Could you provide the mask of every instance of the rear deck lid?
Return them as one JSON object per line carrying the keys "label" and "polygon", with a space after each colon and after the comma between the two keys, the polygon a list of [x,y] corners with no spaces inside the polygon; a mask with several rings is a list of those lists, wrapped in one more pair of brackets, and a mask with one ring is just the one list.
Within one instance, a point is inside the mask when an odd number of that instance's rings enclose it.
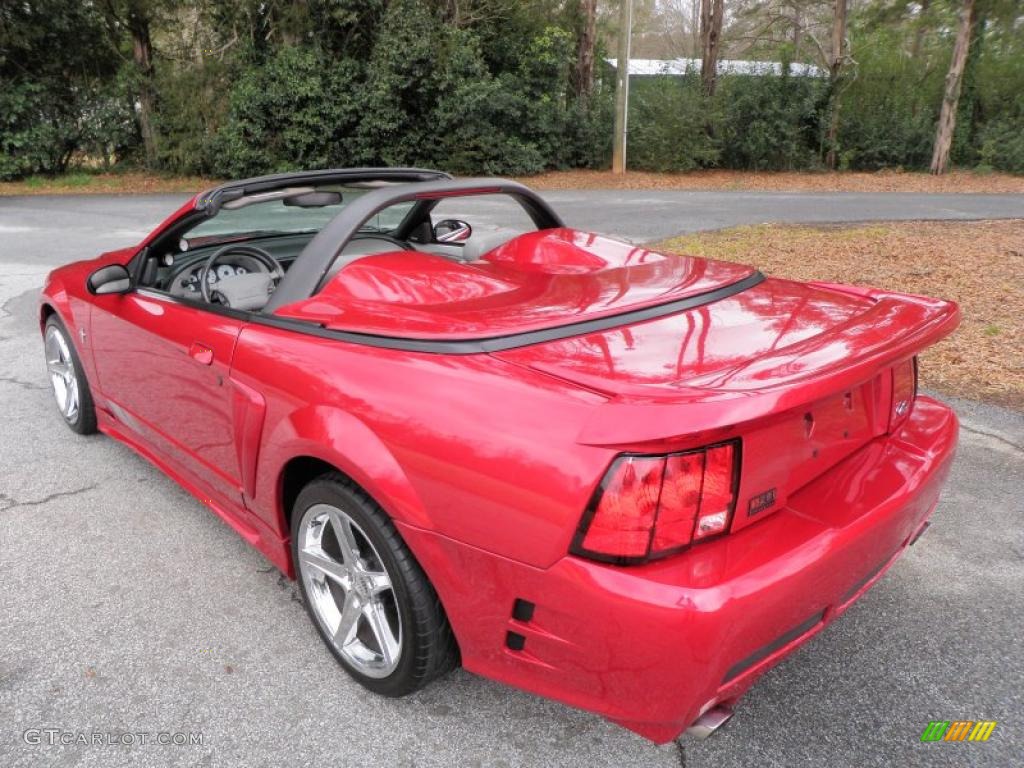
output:
{"label": "rear deck lid", "polygon": [[942,300],[769,278],[757,285],[708,304],[644,322],[625,324],[602,331],[495,353],[502,359],[548,373],[627,402],[729,402],[736,420],[742,420],[755,396],[770,396],[777,407],[787,404],[790,392],[805,390],[798,396],[827,395],[871,378],[883,365],[907,357],[952,331],[959,319],[957,305]]}

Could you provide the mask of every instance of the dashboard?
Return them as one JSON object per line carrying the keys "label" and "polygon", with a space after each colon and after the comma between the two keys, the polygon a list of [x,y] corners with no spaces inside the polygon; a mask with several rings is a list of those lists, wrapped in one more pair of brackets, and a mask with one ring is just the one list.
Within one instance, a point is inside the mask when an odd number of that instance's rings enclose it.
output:
{"label": "dashboard", "polygon": [[[192,298],[198,298],[201,294],[199,282],[199,277],[204,262],[200,261],[199,263],[184,271],[174,278],[175,284],[169,287],[172,294],[188,296]],[[211,290],[215,288],[221,280],[229,279],[235,276],[250,274],[254,272],[265,271],[260,267],[251,268],[245,264],[219,263],[207,273],[207,284]]]}
{"label": "dashboard", "polygon": [[[202,301],[200,274],[209,256],[225,244],[219,243],[165,254],[153,260],[153,274],[142,282],[176,297]],[[328,279],[347,264],[365,255],[407,248],[430,252],[458,261],[463,260],[463,244],[451,245],[433,243],[426,245],[397,241],[387,235],[367,232],[355,238],[347,245],[329,271]],[[205,276],[211,296],[222,282],[268,271],[262,261],[242,253],[226,253]],[[314,235],[307,233],[291,235],[253,238],[244,243],[257,246],[273,256],[285,273]],[[226,286],[225,294],[231,289]]]}

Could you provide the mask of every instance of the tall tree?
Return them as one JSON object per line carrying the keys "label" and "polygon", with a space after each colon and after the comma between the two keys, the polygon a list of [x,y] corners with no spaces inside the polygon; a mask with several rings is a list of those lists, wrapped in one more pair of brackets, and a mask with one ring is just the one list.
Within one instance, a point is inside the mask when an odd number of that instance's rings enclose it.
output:
{"label": "tall tree", "polygon": [[830,110],[827,140],[828,149],[825,162],[830,170],[835,170],[837,165],[837,144],[840,121],[841,95],[841,78],[847,55],[847,0],[835,0],[835,8],[833,16],[831,44],[831,56],[829,65],[830,83]]}
{"label": "tall tree", "polygon": [[153,60],[150,30],[150,18],[145,7],[141,4],[133,4],[129,6],[126,20],[132,43],[133,60],[137,70],[138,84],[138,119],[147,167],[154,167],[157,162],[157,140],[154,126],[155,94],[153,79]]}
{"label": "tall tree", "polygon": [[157,5],[162,0],[106,0],[102,5],[113,47],[120,52],[124,33],[127,33],[131,48],[131,60],[134,66],[135,98],[137,103],[136,118],[143,143],[146,165],[152,167],[157,163],[157,141],[154,123],[155,109],[155,95],[153,53],[151,30]]}
{"label": "tall tree", "polygon": [[717,82],[717,69],[722,29],[724,18],[724,0],[701,0],[701,11],[700,28],[702,57],[701,74],[702,90],[707,97],[713,95]]}
{"label": "tall tree", "polygon": [[620,14],[617,64],[616,73],[616,92],[612,163],[612,173],[624,173],[626,169],[626,147],[627,141],[630,74],[630,56],[632,25],[632,0],[620,0],[619,10]]}
{"label": "tall tree", "polygon": [[576,51],[576,60],[573,72],[573,86],[575,94],[578,99],[588,99],[593,92],[596,37],[597,7],[597,0],[579,0],[578,9]]}
{"label": "tall tree", "polygon": [[974,23],[975,0],[964,0],[960,10],[958,30],[948,72],[946,76],[944,92],[930,169],[932,174],[941,174],[948,170],[950,153],[963,81],[963,76],[970,46],[971,33]]}

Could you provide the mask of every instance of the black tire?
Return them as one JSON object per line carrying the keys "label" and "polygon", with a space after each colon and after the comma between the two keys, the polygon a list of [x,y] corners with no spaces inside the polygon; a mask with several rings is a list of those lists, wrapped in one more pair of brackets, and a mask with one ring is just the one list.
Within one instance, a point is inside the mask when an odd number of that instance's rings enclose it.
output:
{"label": "black tire", "polygon": [[94,403],[91,394],[91,390],[71,335],[64,324],[56,314],[51,314],[47,319],[44,326],[44,342],[51,329],[60,334],[63,338],[70,355],[78,389],[78,409],[76,414],[70,418],[58,410],[61,417],[65,424],[75,432],[82,435],[89,435],[97,432],[97,423]]}
{"label": "black tire", "polygon": [[[459,665],[459,657],[456,642],[436,592],[386,514],[363,490],[339,473],[330,473],[311,482],[301,491],[293,507],[291,523],[292,555],[301,594],[309,616],[327,646],[344,669],[365,688],[387,697],[400,697],[414,692]],[[301,523],[313,506],[327,504],[344,511],[359,527],[372,544],[391,580],[395,607],[400,615],[403,628],[398,665],[386,678],[369,677],[352,666],[337,650],[314,610],[300,567],[299,550]]]}

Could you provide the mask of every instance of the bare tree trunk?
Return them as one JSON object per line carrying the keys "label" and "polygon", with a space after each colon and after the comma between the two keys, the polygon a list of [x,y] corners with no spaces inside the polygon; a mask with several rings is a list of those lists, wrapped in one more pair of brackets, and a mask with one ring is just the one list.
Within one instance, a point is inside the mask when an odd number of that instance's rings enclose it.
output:
{"label": "bare tree trunk", "polygon": [[945,88],[936,135],[930,170],[934,175],[942,174],[948,169],[951,145],[956,123],[956,118],[963,79],[963,74],[969,51],[974,12],[974,0],[964,0],[960,15],[960,22],[949,69],[945,82]]}
{"label": "bare tree trunk", "polygon": [[792,57],[793,61],[800,62],[800,52],[803,39],[803,21],[800,6],[794,6],[793,29],[793,52]]}
{"label": "bare tree trunk", "polygon": [[620,0],[620,24],[618,46],[616,81],[616,94],[612,167],[612,172],[616,174],[626,173],[626,161],[628,122],[629,69],[632,26],[632,0]]}
{"label": "bare tree trunk", "polygon": [[574,72],[573,85],[577,99],[587,99],[592,94],[594,81],[594,62],[596,39],[597,0],[579,0],[579,13],[577,45],[577,58]]}
{"label": "bare tree trunk", "polygon": [[701,6],[704,0],[690,0],[690,19],[691,49],[686,55],[689,57],[696,58],[701,47],[701,33],[700,28]]}
{"label": "bare tree trunk", "polygon": [[701,75],[702,89],[706,96],[713,95],[717,82],[717,68],[719,53],[721,32],[724,18],[724,0],[701,0],[701,13],[700,30],[702,57]]}
{"label": "bare tree trunk", "polygon": [[826,163],[829,169],[835,170],[837,166],[837,140],[840,123],[840,109],[841,105],[839,81],[846,55],[847,7],[848,0],[835,0],[831,42],[830,81],[830,117],[827,138],[828,151],[826,157]]}
{"label": "bare tree trunk", "polygon": [[152,46],[150,37],[149,20],[144,14],[132,11],[127,19],[133,46],[133,60],[139,74],[138,105],[137,116],[145,154],[146,167],[155,167],[157,160],[157,144],[153,122],[154,104],[155,100],[153,82]]}

